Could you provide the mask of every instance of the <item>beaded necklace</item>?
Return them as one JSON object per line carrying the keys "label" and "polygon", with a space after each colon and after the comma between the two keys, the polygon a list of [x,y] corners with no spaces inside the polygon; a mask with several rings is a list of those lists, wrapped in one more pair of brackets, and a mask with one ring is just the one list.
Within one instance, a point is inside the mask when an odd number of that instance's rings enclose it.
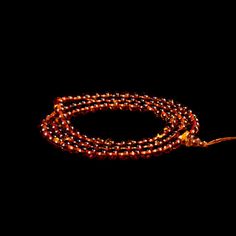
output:
{"label": "beaded necklace", "polygon": [[[199,131],[199,120],[193,112],[186,107],[176,103],[172,100],[167,100],[163,98],[152,97],[145,95],[132,94],[126,93],[122,94],[118,93],[113,94],[107,93],[103,94],[88,95],[73,97],[72,96],[59,98],[55,99],[54,111],[43,120],[41,124],[41,129],[43,136],[56,146],[66,151],[73,153],[81,153],[92,159],[119,159],[123,160],[130,159],[144,159],[170,152],[178,148],[183,145],[190,147],[207,147],[214,144],[230,140],[236,140],[236,137],[229,137],[217,139],[209,142],[202,141],[196,136]],[[117,142],[110,139],[105,140],[100,138],[92,138],[82,134],[73,127],[70,120],[74,116],[81,114],[103,110],[125,110],[145,112],[150,111],[163,120],[166,124],[162,132],[154,137],[137,141],[135,140]]]}

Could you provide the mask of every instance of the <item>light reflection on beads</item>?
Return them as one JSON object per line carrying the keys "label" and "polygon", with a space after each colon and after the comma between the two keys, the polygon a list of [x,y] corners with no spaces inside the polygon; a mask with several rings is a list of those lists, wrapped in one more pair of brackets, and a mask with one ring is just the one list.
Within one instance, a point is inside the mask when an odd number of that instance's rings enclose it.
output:
{"label": "light reflection on beads", "polygon": [[[179,104],[175,104],[174,100],[167,100],[163,98],[151,97],[147,95],[129,94],[128,93],[122,94],[117,93],[113,94],[107,93],[105,94],[86,95],[82,96],[56,98],[54,106],[54,112],[43,120],[41,126],[42,135],[56,146],[73,153],[80,153],[84,154],[90,158],[107,159],[124,159],[136,159],[141,158],[146,159],[152,156],[157,156],[163,153],[171,151],[186,143],[189,145],[201,145],[194,137],[199,131],[199,122],[195,115],[189,110]],[[110,110],[125,110],[145,112],[150,111],[167,123],[162,133],[152,138],[137,141],[131,140],[124,142],[116,142],[112,140],[104,140],[100,138],[90,138],[82,134],[71,125],[70,119],[74,116],[90,112],[95,112],[99,110]]]}

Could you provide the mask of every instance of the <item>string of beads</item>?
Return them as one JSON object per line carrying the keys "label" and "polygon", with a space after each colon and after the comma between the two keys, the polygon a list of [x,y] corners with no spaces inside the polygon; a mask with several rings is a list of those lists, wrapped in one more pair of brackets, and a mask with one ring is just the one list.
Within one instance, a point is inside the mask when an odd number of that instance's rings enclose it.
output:
{"label": "string of beads", "polygon": [[[122,94],[118,93],[113,94],[108,93],[104,94],[87,95],[74,97],[73,96],[58,98],[55,100],[54,111],[43,120],[41,124],[41,129],[43,136],[47,138],[51,143],[64,150],[74,153],[81,153],[92,159],[120,159],[122,160],[143,158],[144,159],[170,152],[180,147],[181,145],[206,147],[210,144],[202,141],[196,137],[200,127],[199,122],[195,114],[186,107],[171,100],[167,100],[164,98],[151,97],[147,95],[132,94],[126,93]],[[150,111],[163,120],[166,125],[161,133],[151,138],[140,140],[133,140],[118,142],[109,139],[105,140],[100,138],[93,138],[82,134],[71,125],[71,117],[81,114],[103,110],[110,110],[125,110],[145,112]],[[210,145],[215,142],[213,140]]]}

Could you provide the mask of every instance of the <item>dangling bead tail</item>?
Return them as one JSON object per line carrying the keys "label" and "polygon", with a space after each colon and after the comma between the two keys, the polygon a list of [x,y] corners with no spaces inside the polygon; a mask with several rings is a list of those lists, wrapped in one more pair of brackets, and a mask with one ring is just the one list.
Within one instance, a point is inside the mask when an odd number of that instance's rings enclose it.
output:
{"label": "dangling bead tail", "polygon": [[208,146],[216,144],[223,142],[228,141],[236,140],[236,137],[223,137],[225,138],[220,138],[207,142],[207,146]]}
{"label": "dangling bead tail", "polygon": [[208,142],[200,140],[200,139],[195,137],[192,135],[187,131],[180,137],[182,140],[182,142],[185,146],[190,147],[206,147],[223,142],[229,141],[236,140],[236,137],[229,137],[219,138]]}

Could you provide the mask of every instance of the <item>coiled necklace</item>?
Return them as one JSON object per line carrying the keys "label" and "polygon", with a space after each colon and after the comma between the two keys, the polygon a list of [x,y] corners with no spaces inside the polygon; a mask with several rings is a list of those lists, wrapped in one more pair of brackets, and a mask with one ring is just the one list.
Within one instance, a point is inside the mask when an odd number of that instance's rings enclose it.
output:
{"label": "coiled necklace", "polygon": [[[200,127],[198,119],[194,113],[186,107],[171,100],[167,100],[164,98],[151,97],[147,95],[132,94],[126,93],[121,94],[117,93],[113,94],[108,93],[104,94],[87,95],[74,97],[70,96],[56,99],[54,105],[54,111],[43,120],[41,124],[41,129],[43,136],[56,146],[66,151],[73,153],[81,153],[92,159],[119,159],[123,160],[132,159],[145,159],[173,151],[183,145],[187,146],[206,147],[224,141],[235,140],[236,137],[229,137],[217,139],[209,142],[201,141],[197,136]],[[145,112],[150,111],[163,120],[166,124],[162,132],[154,137],[137,141],[133,140],[118,142],[109,139],[93,138],[82,134],[71,125],[71,118],[76,115],[103,110],[110,110],[125,110]]]}

